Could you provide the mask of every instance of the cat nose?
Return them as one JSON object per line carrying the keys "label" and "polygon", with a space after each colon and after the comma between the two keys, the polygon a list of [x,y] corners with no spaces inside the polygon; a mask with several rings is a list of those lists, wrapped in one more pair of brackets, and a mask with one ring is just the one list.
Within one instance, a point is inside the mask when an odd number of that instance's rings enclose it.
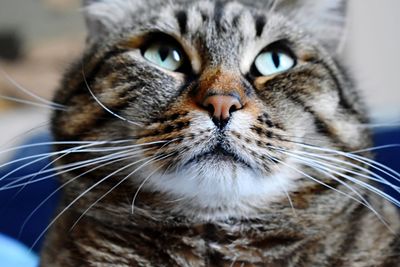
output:
{"label": "cat nose", "polygon": [[243,108],[238,97],[227,95],[213,95],[205,98],[202,104],[204,108],[208,110],[213,119],[213,121],[217,126],[224,127],[230,119],[232,113]]}

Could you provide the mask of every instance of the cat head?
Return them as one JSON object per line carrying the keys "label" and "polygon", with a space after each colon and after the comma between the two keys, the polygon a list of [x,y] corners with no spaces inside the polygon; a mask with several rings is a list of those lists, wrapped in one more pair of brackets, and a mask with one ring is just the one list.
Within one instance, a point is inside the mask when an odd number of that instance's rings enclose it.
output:
{"label": "cat head", "polygon": [[[251,215],[273,202],[281,203],[289,192],[302,192],[318,185],[313,178],[323,183],[330,179],[323,170],[315,168],[315,153],[332,149],[360,149],[368,143],[368,135],[357,126],[365,119],[362,105],[349,79],[336,62],[334,55],[343,31],[345,14],[344,1],[333,0],[231,1],[161,1],[87,0],[84,7],[89,31],[89,44],[84,57],[65,77],[63,85],[56,95],[56,101],[68,107],[66,111],[55,112],[53,119],[53,133],[58,140],[126,142],[124,157],[114,154],[107,159],[114,162],[95,171],[97,178],[106,177],[130,182],[132,191],[139,189],[145,192],[161,193],[174,202],[182,213],[213,218],[222,218]],[[80,161],[93,159],[94,154],[80,154]]]}

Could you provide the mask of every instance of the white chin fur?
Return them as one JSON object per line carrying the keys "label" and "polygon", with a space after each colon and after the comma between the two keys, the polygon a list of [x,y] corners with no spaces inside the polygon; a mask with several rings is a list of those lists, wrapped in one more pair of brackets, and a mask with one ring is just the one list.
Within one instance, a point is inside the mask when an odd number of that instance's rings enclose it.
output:
{"label": "white chin fur", "polygon": [[[187,203],[187,215],[201,217],[206,220],[219,219],[224,219],[236,217],[247,217],[254,216],[256,212],[263,208],[268,208],[268,203],[287,197],[287,192],[292,191],[294,182],[292,177],[296,177],[290,168],[282,168],[276,175],[266,176],[245,167],[235,166],[231,163],[226,162],[219,164],[210,164],[194,165],[178,172],[174,172],[166,174],[161,172],[152,174],[146,181],[143,189],[151,191],[155,191],[168,194],[173,199],[181,200],[180,203]],[[180,212],[185,212],[184,208],[180,207]]]}

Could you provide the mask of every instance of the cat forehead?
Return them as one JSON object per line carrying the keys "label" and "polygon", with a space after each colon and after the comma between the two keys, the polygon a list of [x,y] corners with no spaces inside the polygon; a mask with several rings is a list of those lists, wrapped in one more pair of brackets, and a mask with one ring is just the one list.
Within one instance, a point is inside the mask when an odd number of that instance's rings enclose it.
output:
{"label": "cat forehead", "polygon": [[95,41],[116,33],[124,33],[128,31],[152,24],[166,29],[174,30],[178,27],[181,32],[195,33],[203,28],[209,36],[213,30],[212,26],[216,25],[235,36],[234,30],[241,31],[243,35],[261,34],[267,21],[271,33],[278,26],[276,30],[285,33],[288,29],[283,26],[289,24],[289,30],[294,30],[295,34],[302,30],[309,33],[327,47],[334,49],[341,40],[345,24],[345,5],[343,0],[253,0],[243,0],[235,1],[225,0],[221,1],[153,0],[145,1],[137,0],[85,0],[84,12],[89,30],[89,40]]}
{"label": "cat forehead", "polygon": [[267,17],[274,17],[274,15],[263,12],[238,2],[224,2],[209,1],[205,2],[198,2],[168,5],[163,7],[161,12],[152,12],[148,15],[153,19],[142,18],[137,19],[143,21],[143,25],[150,27],[158,27],[166,32],[173,31],[183,36],[200,36],[212,38],[213,40],[225,37],[232,39],[241,35],[242,41],[246,35],[250,37],[257,35],[261,36],[267,21]]}
{"label": "cat forehead", "polygon": [[139,26],[134,22],[141,24],[152,23],[164,20],[166,26],[175,27],[173,19],[177,19],[182,31],[183,31],[194,25],[198,26],[203,25],[205,21],[215,24],[222,24],[239,18],[243,13],[247,13],[260,16],[269,10],[270,5],[265,4],[263,9],[256,8],[248,1],[244,0],[240,1],[193,1],[179,0],[159,1],[155,0],[147,2],[142,1],[120,0],[109,1],[105,0],[101,1],[97,1],[91,0],[85,9],[88,18],[102,23],[104,27],[113,27],[115,31],[122,27],[132,27]]}
{"label": "cat forehead", "polygon": [[282,36],[291,31],[284,26],[288,22],[279,15],[269,11],[265,5],[265,9],[258,9],[244,0],[243,2],[233,1],[184,1],[180,0],[170,1],[164,1],[158,5],[154,4],[157,2],[144,3],[133,1],[127,1],[115,0],[112,4],[106,1],[102,1],[94,3],[88,6],[88,12],[90,16],[101,19],[98,23],[92,23],[91,33],[107,30],[112,33],[120,33],[128,35],[136,33],[155,32],[162,32],[173,35],[175,37],[184,37],[190,41],[194,39],[200,39],[204,44],[212,46],[221,40],[234,42],[239,45],[248,40],[254,39],[256,37],[261,37],[268,27],[268,34],[273,33],[275,29],[279,27],[278,31]]}

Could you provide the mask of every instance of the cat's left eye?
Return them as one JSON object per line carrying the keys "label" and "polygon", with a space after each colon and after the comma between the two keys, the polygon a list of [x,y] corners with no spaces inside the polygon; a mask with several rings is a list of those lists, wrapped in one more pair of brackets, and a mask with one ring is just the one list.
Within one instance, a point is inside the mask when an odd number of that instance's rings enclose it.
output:
{"label": "cat's left eye", "polygon": [[184,57],[182,52],[179,47],[172,44],[163,44],[160,42],[156,42],[143,49],[143,57],[149,61],[167,70],[172,71],[176,71],[181,68],[184,64]]}
{"label": "cat's left eye", "polygon": [[284,72],[294,67],[296,63],[295,59],[291,55],[291,54],[283,50],[275,49],[268,49],[257,56],[254,65],[259,74],[263,76],[268,76]]}

